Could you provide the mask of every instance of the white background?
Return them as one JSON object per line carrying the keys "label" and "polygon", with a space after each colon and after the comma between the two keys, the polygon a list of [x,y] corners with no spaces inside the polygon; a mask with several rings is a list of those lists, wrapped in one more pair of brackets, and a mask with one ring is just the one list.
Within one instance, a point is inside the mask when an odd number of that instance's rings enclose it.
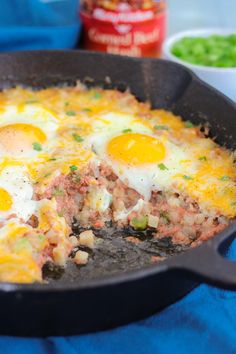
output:
{"label": "white background", "polygon": [[166,0],[169,8],[168,15],[169,31],[169,35],[179,31],[189,29],[205,27],[225,27],[232,28],[236,29],[236,0]]}

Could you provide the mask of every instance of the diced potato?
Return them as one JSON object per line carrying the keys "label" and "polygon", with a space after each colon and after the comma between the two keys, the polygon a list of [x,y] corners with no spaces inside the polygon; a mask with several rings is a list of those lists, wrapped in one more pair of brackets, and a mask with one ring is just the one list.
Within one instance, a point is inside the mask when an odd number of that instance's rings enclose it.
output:
{"label": "diced potato", "polygon": [[159,218],[158,216],[150,215],[152,214],[148,215],[148,226],[153,228],[157,228],[159,222]]}
{"label": "diced potato", "polygon": [[75,236],[70,236],[70,238],[69,239],[72,246],[73,247],[77,247],[79,244],[78,238]]}
{"label": "diced potato", "polygon": [[56,264],[64,267],[66,264],[67,257],[68,255],[64,247],[62,246],[58,246],[53,249],[53,259],[55,263]]}
{"label": "diced potato", "polygon": [[83,265],[87,264],[89,255],[87,252],[79,250],[78,252],[77,250],[75,257],[73,259],[74,262],[79,265]]}
{"label": "diced potato", "polygon": [[88,247],[88,248],[92,249],[94,248],[95,238],[94,234],[92,230],[87,230],[80,233],[78,243],[79,245]]}

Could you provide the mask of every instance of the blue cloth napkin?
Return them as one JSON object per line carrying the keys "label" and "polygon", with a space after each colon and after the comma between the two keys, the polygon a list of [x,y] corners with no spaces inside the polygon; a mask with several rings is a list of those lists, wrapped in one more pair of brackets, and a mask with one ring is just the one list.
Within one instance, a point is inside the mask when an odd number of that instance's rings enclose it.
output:
{"label": "blue cloth napkin", "polygon": [[[86,335],[62,337],[49,337],[45,339],[36,338],[32,339],[10,337],[4,336],[0,337],[0,353],[9,354],[50,354],[130,354],[134,353],[141,354],[206,354],[236,354],[236,292],[224,291],[202,284],[178,302],[172,305],[160,312],[144,320],[111,330]],[[230,250],[230,259],[236,259],[236,243],[235,241]]]}
{"label": "blue cloth napkin", "polygon": [[10,51],[32,49],[59,49],[74,48],[78,41],[80,26],[78,15],[78,0],[0,0],[0,51]]}

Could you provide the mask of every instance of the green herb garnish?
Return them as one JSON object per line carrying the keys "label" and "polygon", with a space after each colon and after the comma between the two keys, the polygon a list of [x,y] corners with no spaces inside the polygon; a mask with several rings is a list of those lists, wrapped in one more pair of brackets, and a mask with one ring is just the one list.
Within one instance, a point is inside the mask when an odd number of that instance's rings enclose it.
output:
{"label": "green herb garnish", "polygon": [[168,224],[171,220],[171,219],[168,213],[166,212],[162,212],[161,211],[160,216],[166,220],[167,223],[168,221]]}
{"label": "green herb garnish", "polygon": [[37,151],[42,151],[42,147],[40,143],[36,142],[35,142],[31,145],[33,145],[33,149]]}
{"label": "green herb garnish", "polygon": [[232,202],[231,205],[231,206],[235,206],[236,204],[236,202]]}
{"label": "green herb garnish", "polygon": [[45,235],[41,234],[38,234],[38,239],[39,237],[40,241],[44,241],[45,239]]}
{"label": "green herb garnish", "polygon": [[198,158],[200,159],[198,160],[203,161],[207,161],[207,160],[206,156],[202,156]]}
{"label": "green herb garnish", "polygon": [[75,133],[72,135],[74,139],[78,142],[82,142],[84,139],[79,135]]}
{"label": "green herb garnish", "polygon": [[64,106],[65,104],[65,107],[69,106],[69,102],[65,102]]}
{"label": "green herb garnish", "polygon": [[97,92],[94,93],[94,98],[96,99],[100,99],[102,97],[101,93]]}
{"label": "green herb garnish", "polygon": [[48,173],[44,175],[44,178],[46,178],[50,176],[51,174],[52,173]]}
{"label": "green herb garnish", "polygon": [[79,175],[77,174],[73,176],[73,182],[78,183],[80,183],[81,179]]}
{"label": "green herb garnish", "polygon": [[16,251],[17,250],[28,249],[32,249],[32,246],[29,240],[27,239],[29,238],[23,237],[25,238],[18,239],[15,244]]}
{"label": "green herb garnish", "polygon": [[185,127],[188,128],[193,128],[194,126],[194,124],[190,121],[186,121],[185,123]]}
{"label": "green herb garnish", "polygon": [[67,110],[66,115],[71,116],[75,116],[76,114],[76,112],[74,111],[68,111]]}
{"label": "green herb garnish", "polygon": [[64,195],[64,191],[59,188],[60,187],[55,187],[52,193],[53,196],[63,196]]}
{"label": "green herb garnish", "polygon": [[169,128],[165,125],[156,125],[155,124],[154,129],[161,130],[169,130]]}
{"label": "green herb garnish", "polygon": [[125,129],[121,132],[125,133],[129,133],[132,132],[132,129],[128,128],[126,129]]}
{"label": "green herb garnish", "polygon": [[73,172],[77,170],[79,168],[77,166],[73,165],[71,167],[70,165],[70,170]]}
{"label": "green herb garnish", "polygon": [[158,164],[159,169],[162,170],[168,170],[168,169],[163,163],[159,163],[161,164]]}
{"label": "green herb garnish", "polygon": [[130,221],[130,225],[136,230],[140,230],[141,231],[146,229],[148,224],[148,217],[146,216],[142,216],[144,217],[135,217]]}
{"label": "green herb garnish", "polygon": [[228,176],[222,176],[222,177],[218,179],[221,181],[226,181],[230,180],[230,177]]}
{"label": "green herb garnish", "polygon": [[58,159],[54,158],[50,158],[50,159],[47,160],[49,161],[56,161]]}
{"label": "green herb garnish", "polygon": [[38,100],[36,99],[28,99],[30,100],[26,100],[25,103],[26,104],[33,104],[38,102]]}
{"label": "green herb garnish", "polygon": [[85,112],[92,112],[92,109],[88,108],[83,108],[82,111]]}
{"label": "green herb garnish", "polygon": [[193,180],[193,178],[192,177],[187,175],[183,175],[183,178],[187,180]]}

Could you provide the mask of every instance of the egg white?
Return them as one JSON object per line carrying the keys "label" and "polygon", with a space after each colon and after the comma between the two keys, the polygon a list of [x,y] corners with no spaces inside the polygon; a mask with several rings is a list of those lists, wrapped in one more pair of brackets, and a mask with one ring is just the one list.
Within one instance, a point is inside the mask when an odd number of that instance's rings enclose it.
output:
{"label": "egg white", "polygon": [[32,200],[33,194],[33,187],[27,175],[26,168],[19,166],[7,166],[0,174],[0,188],[5,189],[11,197],[12,201],[12,205],[9,211],[0,211],[0,219],[1,221],[13,214],[15,214],[15,217],[23,220],[27,221],[37,208],[37,201]]}
{"label": "egg white", "polygon": [[94,118],[92,125],[93,131],[93,135],[111,136],[118,133],[118,132],[122,133],[123,130],[127,129],[131,129],[136,132],[143,133],[143,134],[147,133],[147,134],[152,132],[151,128],[141,122],[138,118],[131,114],[115,112],[111,112],[104,114],[100,115]]}

